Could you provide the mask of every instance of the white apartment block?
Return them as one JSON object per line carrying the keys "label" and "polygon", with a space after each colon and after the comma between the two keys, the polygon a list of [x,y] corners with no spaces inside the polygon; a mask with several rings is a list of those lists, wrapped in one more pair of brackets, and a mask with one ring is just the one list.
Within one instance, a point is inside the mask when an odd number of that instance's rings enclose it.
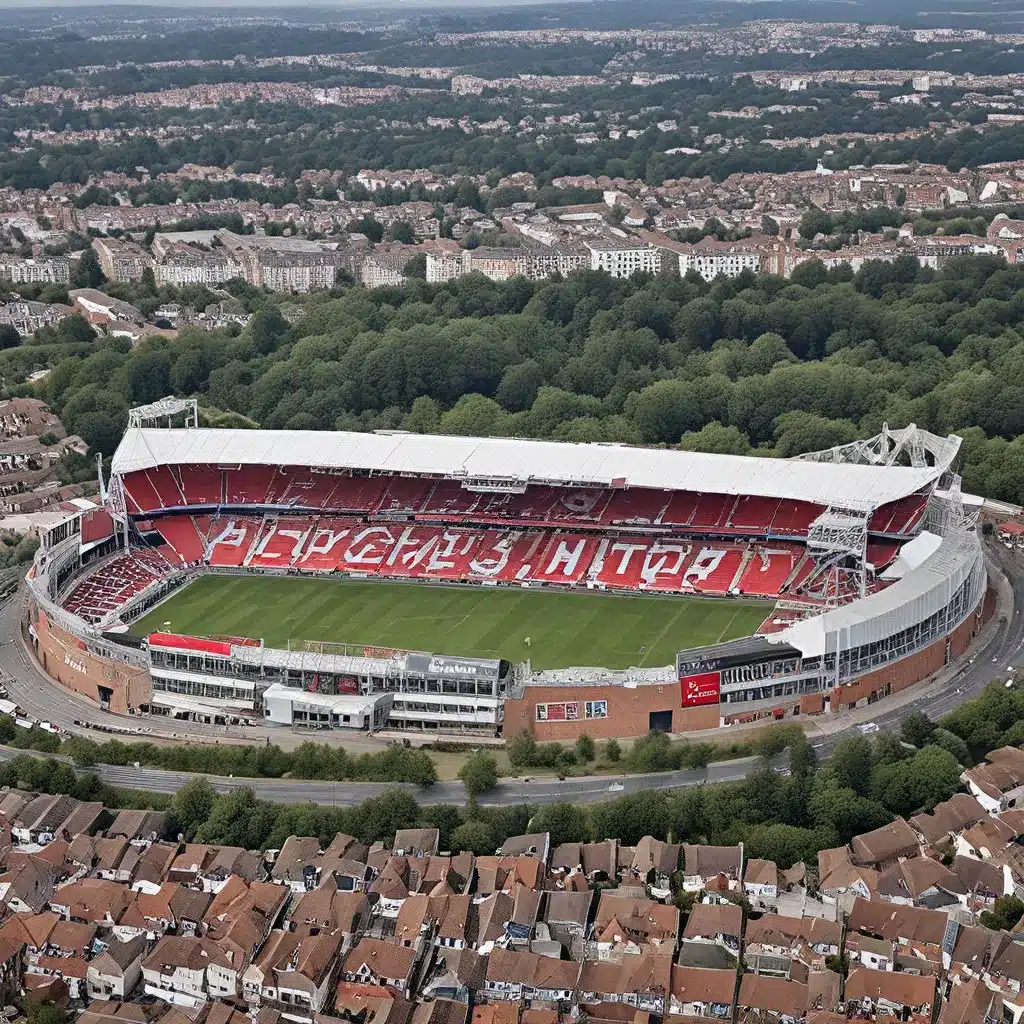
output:
{"label": "white apartment block", "polygon": [[44,259],[24,258],[11,255],[1,255],[0,260],[0,277],[15,283],[67,283],[69,279],[70,263],[66,257],[57,257]]}
{"label": "white apartment block", "polygon": [[749,270],[756,274],[760,272],[761,262],[760,254],[756,251],[727,248],[706,248],[696,248],[689,252],[682,252],[678,254],[680,276],[684,276],[689,270],[695,270],[705,281],[711,281],[720,275],[730,278],[736,277],[744,271]]}
{"label": "white apartment block", "polygon": [[636,273],[658,274],[661,268],[661,251],[652,246],[624,241],[603,240],[587,240],[583,242],[590,255],[590,269],[605,272],[614,277],[627,278]]}

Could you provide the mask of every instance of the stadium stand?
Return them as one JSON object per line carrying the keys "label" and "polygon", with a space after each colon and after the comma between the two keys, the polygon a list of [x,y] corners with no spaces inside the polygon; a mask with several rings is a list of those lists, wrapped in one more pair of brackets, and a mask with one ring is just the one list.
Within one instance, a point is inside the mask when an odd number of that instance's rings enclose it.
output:
{"label": "stadium stand", "polygon": [[87,621],[95,623],[159,580],[167,571],[169,567],[165,559],[155,551],[141,550],[118,556],[104,563],[101,568],[84,579],[75,586],[64,603],[67,610],[79,615]]}
{"label": "stadium stand", "polygon": [[757,546],[753,550],[738,583],[738,589],[741,594],[751,596],[777,597],[781,594],[787,581],[792,573],[798,557],[793,551]]}

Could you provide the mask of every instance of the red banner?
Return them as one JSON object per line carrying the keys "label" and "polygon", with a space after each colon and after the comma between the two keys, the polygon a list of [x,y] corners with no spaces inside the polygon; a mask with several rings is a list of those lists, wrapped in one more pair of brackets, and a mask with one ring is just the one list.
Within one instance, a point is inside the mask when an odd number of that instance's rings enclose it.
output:
{"label": "red banner", "polygon": [[682,707],[690,707],[718,704],[720,700],[720,672],[707,672],[698,674],[682,676],[680,679]]}

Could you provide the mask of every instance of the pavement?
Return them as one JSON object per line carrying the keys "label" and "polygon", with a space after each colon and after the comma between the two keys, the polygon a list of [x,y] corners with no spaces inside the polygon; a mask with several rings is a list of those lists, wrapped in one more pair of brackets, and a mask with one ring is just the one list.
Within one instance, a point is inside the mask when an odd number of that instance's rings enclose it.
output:
{"label": "pavement", "polygon": [[[997,547],[989,550],[1000,573],[991,573],[1001,590],[998,612],[967,656],[929,682],[872,706],[805,724],[820,760],[830,755],[841,738],[858,734],[857,727],[870,721],[881,731],[898,727],[899,721],[912,711],[922,711],[934,719],[977,694],[993,679],[1005,676],[1009,666],[1024,666],[1024,557]],[[152,719],[133,719],[104,712],[90,701],[64,689],[43,673],[22,643],[19,624],[23,605],[20,596],[0,607],[0,670],[6,675],[10,697],[33,716],[72,732],[103,738],[75,721],[123,727],[153,723]],[[713,763],[706,768],[656,774],[555,779],[505,779],[478,799],[481,804],[500,805],[592,802],[651,789],[672,789],[739,780],[747,775],[759,759],[751,757]],[[252,789],[258,798],[288,804],[311,802],[324,806],[352,806],[395,787],[391,784],[240,778],[206,776],[219,794],[243,788]],[[171,795],[194,775],[144,767],[99,765],[90,768],[107,784]],[[439,782],[427,788],[401,783],[422,804],[466,804],[466,794],[462,782]],[[174,739],[209,742],[218,732],[194,723],[174,722]],[[273,731],[253,728],[252,739],[280,741]],[[0,760],[7,760],[26,752],[0,747]],[[139,737],[150,740],[158,734],[155,729]],[[784,757],[775,762],[776,768],[785,768]]]}

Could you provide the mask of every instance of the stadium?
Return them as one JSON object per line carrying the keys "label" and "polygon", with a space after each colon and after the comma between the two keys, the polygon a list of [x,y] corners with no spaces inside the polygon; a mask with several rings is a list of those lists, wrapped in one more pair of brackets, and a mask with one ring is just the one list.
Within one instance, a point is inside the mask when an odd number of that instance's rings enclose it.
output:
{"label": "stadium", "polygon": [[497,734],[529,729],[541,740],[641,735],[652,729],[683,732],[800,715],[833,714],[918,684],[964,654],[994,606],[974,517],[964,510],[954,466],[961,441],[909,427],[841,447],[785,460],[600,444],[424,435],[199,428],[195,400],[167,400],[134,410],[101,489],[102,507],[73,515],[44,535],[29,578],[28,628],[41,666],[58,681],[117,713],[165,715],[213,724],[259,721],[289,727]]}

